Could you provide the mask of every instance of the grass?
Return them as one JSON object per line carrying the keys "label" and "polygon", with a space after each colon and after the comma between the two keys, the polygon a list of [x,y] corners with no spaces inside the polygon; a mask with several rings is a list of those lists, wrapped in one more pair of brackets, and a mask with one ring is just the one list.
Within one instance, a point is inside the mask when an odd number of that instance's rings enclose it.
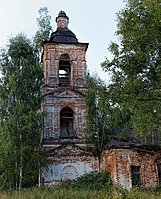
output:
{"label": "grass", "polygon": [[109,174],[104,172],[92,172],[92,173],[82,176],[75,181],[62,182],[62,184],[58,187],[39,187],[41,188],[36,187],[23,189],[20,193],[18,193],[14,191],[7,192],[3,191],[0,191],[0,199],[161,199],[161,187],[158,187],[154,189],[136,188],[131,191],[127,191],[117,186],[112,186]]}
{"label": "grass", "polygon": [[17,196],[16,192],[5,193],[5,192],[0,193],[0,198],[3,199],[108,199],[112,198],[110,195],[107,190],[102,191],[80,190],[67,189],[61,188],[63,189],[43,188],[45,189],[37,188],[34,188],[30,189],[25,189],[20,193]]}
{"label": "grass", "polygon": [[11,192],[0,192],[0,199],[161,199],[161,191],[151,190],[146,189],[142,190],[138,189],[128,192],[124,190],[119,190],[119,191],[114,188],[111,190],[104,189],[100,190],[90,190],[74,189],[56,188],[58,189],[43,187],[45,188],[35,188],[23,189],[19,194],[15,194],[17,193],[13,191]]}

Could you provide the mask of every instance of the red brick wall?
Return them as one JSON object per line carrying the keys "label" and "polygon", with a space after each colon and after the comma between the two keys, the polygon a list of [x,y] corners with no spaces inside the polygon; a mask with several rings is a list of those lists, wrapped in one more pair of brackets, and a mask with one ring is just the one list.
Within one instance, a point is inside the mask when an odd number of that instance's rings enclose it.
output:
{"label": "red brick wall", "polygon": [[132,188],[131,171],[131,166],[140,166],[140,172],[141,182],[143,186],[148,187],[153,187],[157,186],[159,182],[158,177],[158,173],[157,166],[160,162],[160,158],[158,159],[160,156],[161,152],[160,150],[156,151],[142,151],[138,152],[137,150],[127,149],[113,149],[111,150],[107,150],[103,152],[102,157],[102,169],[105,170],[109,171],[111,174],[112,179],[114,183],[118,183],[122,185],[124,187],[128,189]]}
{"label": "red brick wall", "polygon": [[[51,137],[57,139],[59,138],[60,130],[60,112],[63,107],[68,107],[72,109],[74,113],[74,128],[79,139],[84,139],[84,133],[86,126],[86,110],[87,112],[86,102],[83,94],[86,89],[86,57],[85,57],[88,44],[85,43],[71,44],[49,43],[45,43],[44,45],[43,60],[44,74],[46,87],[43,88],[43,92],[46,96],[44,98],[43,109],[46,113],[44,132],[44,138],[49,138]],[[71,71],[70,83],[69,88],[65,88],[59,87],[59,58],[64,54],[68,54],[70,59]],[[66,94],[65,92],[66,89]],[[70,92],[71,89],[71,94]]]}
{"label": "red brick wall", "polygon": [[86,85],[86,56],[85,58],[87,45],[86,43],[70,44],[47,43],[43,45],[44,46],[43,59],[45,83],[48,84],[49,84],[49,78],[53,78],[54,82],[55,85],[59,83],[58,73],[59,67],[59,59],[62,54],[68,54],[70,58],[71,68],[71,86],[79,86],[80,83],[84,85]]}
{"label": "red brick wall", "polygon": [[[44,133],[47,133],[49,127],[52,135],[49,137],[53,137],[58,139],[60,134],[60,112],[63,107],[69,107],[73,110],[74,114],[74,122],[73,126],[79,139],[84,139],[84,134],[86,126],[86,112],[87,108],[86,106],[86,102],[83,98],[79,97],[75,98],[70,98],[66,97],[62,98],[54,98],[51,96],[47,96],[45,97],[44,110],[46,111],[47,117],[48,122],[45,122],[45,126]],[[49,135],[44,135],[45,137]]]}

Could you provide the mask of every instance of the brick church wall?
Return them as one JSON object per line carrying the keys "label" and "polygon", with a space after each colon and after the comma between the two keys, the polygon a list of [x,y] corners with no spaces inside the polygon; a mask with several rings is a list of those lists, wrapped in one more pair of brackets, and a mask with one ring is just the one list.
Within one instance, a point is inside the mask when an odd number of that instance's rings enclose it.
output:
{"label": "brick church wall", "polygon": [[107,171],[111,173],[112,180],[114,184],[119,184],[128,190],[132,188],[132,179],[131,166],[140,166],[140,170],[141,186],[150,187],[154,187],[158,185],[159,184],[158,173],[158,169],[157,165],[161,163],[161,157],[160,159],[161,150],[153,151],[147,150],[143,151],[139,151],[135,149],[113,149],[109,150],[105,150],[102,155],[102,163],[101,165],[102,169]]}
{"label": "brick church wall", "polygon": [[86,86],[86,63],[85,56],[87,45],[86,43],[72,44],[63,44],[51,43],[47,43],[45,44],[44,45],[43,59],[44,67],[44,71],[45,83],[48,84],[58,85],[58,78],[59,63],[59,59],[62,54],[68,54],[70,58],[71,66],[71,85],[74,86]]}

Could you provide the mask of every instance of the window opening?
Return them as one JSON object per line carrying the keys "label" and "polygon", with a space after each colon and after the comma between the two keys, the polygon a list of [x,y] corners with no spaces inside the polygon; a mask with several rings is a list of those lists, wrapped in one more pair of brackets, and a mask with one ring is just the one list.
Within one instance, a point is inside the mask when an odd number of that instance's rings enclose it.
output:
{"label": "window opening", "polygon": [[140,186],[141,185],[140,172],[140,166],[131,166],[131,170],[132,182],[132,187],[135,186]]}
{"label": "window opening", "polygon": [[161,164],[158,164],[158,172],[159,184],[161,184]]}
{"label": "window opening", "polygon": [[60,113],[60,138],[76,138],[77,136],[73,126],[74,120],[73,113],[72,109],[68,108],[63,108]]}
{"label": "window opening", "polygon": [[59,62],[59,86],[69,86],[70,82],[71,68],[70,64],[70,60],[69,55],[65,54],[61,56]]}

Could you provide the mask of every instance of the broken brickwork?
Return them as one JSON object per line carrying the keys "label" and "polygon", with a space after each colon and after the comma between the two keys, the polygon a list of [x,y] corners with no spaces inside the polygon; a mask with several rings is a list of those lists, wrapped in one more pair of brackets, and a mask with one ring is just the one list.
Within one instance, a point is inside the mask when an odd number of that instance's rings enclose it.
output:
{"label": "broken brickwork", "polygon": [[[133,187],[134,180],[138,181],[138,185],[140,186],[151,187],[155,187],[160,184],[160,180],[159,177],[160,173],[159,169],[161,162],[161,150],[159,149],[151,149],[147,148],[141,149],[130,147],[132,148],[115,148],[107,150],[104,150],[103,154],[102,155],[102,163],[101,165],[102,169],[110,172],[112,178],[113,184],[119,184],[125,188],[129,190]],[[133,168],[137,170],[134,174],[133,169]],[[133,180],[133,176],[137,178]]]}
{"label": "broken brickwork", "polygon": [[[66,44],[62,44],[51,42],[45,42],[44,45],[43,57],[44,69],[44,74],[45,82],[48,86],[53,87],[55,88],[59,86],[59,80],[58,76],[60,57],[63,55],[69,55],[70,59],[71,71],[70,82],[70,86],[82,88],[86,86],[86,62],[85,55],[88,45],[87,43],[83,43],[69,44],[71,43]],[[45,90],[45,92],[49,92],[51,90]]]}

